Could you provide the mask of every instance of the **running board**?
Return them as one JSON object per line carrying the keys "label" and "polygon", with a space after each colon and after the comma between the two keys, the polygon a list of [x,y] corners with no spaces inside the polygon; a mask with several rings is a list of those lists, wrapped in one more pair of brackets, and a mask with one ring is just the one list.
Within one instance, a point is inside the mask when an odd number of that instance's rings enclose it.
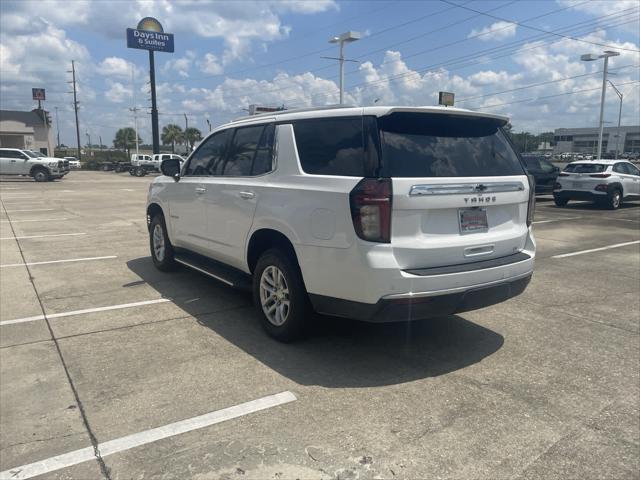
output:
{"label": "running board", "polygon": [[175,252],[174,260],[178,263],[192,269],[204,274],[229,286],[244,290],[251,291],[252,287],[251,276],[241,271],[225,265],[193,252],[183,251]]}

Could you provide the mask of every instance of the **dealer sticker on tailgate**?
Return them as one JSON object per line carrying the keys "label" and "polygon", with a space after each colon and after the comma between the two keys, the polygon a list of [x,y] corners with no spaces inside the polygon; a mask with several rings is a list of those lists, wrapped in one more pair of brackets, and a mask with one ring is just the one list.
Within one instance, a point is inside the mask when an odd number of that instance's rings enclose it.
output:
{"label": "dealer sticker on tailgate", "polygon": [[477,207],[476,208],[464,209],[459,209],[459,219],[460,233],[463,234],[480,232],[484,232],[488,231],[488,227],[486,209]]}

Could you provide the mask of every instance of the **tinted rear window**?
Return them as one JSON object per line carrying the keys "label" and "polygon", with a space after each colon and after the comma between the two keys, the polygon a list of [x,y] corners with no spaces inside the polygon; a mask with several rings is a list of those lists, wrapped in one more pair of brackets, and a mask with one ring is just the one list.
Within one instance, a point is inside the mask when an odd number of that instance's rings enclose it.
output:
{"label": "tinted rear window", "polygon": [[571,164],[566,166],[564,170],[565,172],[574,173],[600,173],[605,171],[608,165],[600,164],[594,164],[588,163],[590,164]]}
{"label": "tinted rear window", "polygon": [[385,174],[394,177],[452,177],[524,175],[524,170],[517,156],[501,129],[503,122],[495,119],[409,112],[400,112],[379,118],[379,125],[381,134],[383,166]]}

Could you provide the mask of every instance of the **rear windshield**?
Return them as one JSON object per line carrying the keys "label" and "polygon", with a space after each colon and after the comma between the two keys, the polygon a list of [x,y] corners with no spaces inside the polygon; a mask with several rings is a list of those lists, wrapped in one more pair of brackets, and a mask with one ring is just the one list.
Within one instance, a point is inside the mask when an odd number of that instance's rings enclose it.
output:
{"label": "rear windshield", "polygon": [[600,164],[594,164],[590,163],[588,164],[571,164],[566,166],[564,170],[565,172],[574,173],[600,173],[605,171],[608,165]]}
{"label": "rear windshield", "polygon": [[385,174],[394,177],[452,177],[524,175],[524,170],[516,154],[501,129],[503,122],[497,119],[459,116],[460,115],[430,114],[411,112],[399,112],[379,118],[379,126],[381,134],[383,169]]}

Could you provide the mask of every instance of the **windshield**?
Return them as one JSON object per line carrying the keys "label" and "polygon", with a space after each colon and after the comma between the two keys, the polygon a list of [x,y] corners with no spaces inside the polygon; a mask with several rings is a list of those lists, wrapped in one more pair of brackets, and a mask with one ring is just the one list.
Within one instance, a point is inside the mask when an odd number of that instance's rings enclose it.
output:
{"label": "windshield", "polygon": [[505,123],[498,119],[455,115],[431,114],[412,112],[397,112],[379,119],[379,126],[381,133],[383,168],[390,177],[456,177],[524,175],[524,170],[516,154],[500,128]]}
{"label": "windshield", "polygon": [[33,158],[37,158],[40,156],[35,153],[35,152],[28,150],[24,150],[22,151],[30,157]]}
{"label": "windshield", "polygon": [[566,166],[564,170],[565,172],[574,173],[600,173],[606,170],[607,166],[603,164],[593,164],[589,163],[589,164],[583,163],[585,164],[571,164]]}

